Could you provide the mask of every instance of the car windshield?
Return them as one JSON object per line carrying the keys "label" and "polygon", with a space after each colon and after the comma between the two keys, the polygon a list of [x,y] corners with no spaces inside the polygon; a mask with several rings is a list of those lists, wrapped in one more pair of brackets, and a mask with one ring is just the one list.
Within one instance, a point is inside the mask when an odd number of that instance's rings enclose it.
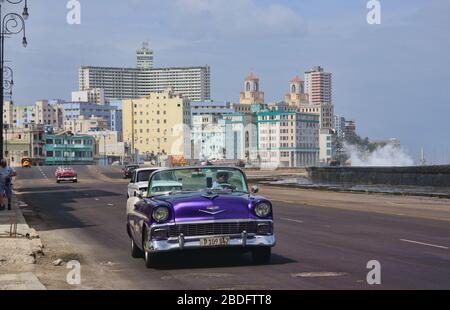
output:
{"label": "car windshield", "polygon": [[139,171],[138,174],[137,178],[137,182],[148,182],[150,178],[150,175],[156,170],[145,170],[143,171]]}
{"label": "car windshield", "polygon": [[181,191],[191,192],[204,191],[229,191],[248,192],[248,188],[244,174],[239,169],[222,167],[206,167],[204,168],[193,168],[166,170],[155,173],[150,181],[149,188],[149,196],[161,195]]}

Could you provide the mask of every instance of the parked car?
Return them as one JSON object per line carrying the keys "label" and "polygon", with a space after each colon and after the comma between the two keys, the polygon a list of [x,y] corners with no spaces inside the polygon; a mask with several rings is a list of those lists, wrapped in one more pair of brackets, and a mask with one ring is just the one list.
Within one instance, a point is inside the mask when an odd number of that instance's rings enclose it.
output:
{"label": "parked car", "polygon": [[127,202],[127,232],[131,240],[131,255],[135,258],[144,257],[146,266],[150,268],[157,265],[161,253],[194,249],[219,248],[234,248],[252,252],[254,263],[269,263],[271,256],[271,249],[276,243],[273,220],[273,205],[268,199],[257,195],[258,188],[253,186],[250,190],[245,173],[240,168],[224,167],[198,167],[158,170],[150,176],[147,193],[138,193],[138,197],[130,197]]}
{"label": "parked car", "polygon": [[130,182],[128,185],[127,192],[127,198],[132,197],[137,197],[139,192],[143,193],[147,191],[148,184],[150,177],[151,174],[159,169],[160,168],[140,168],[133,171]]}
{"label": "parked car", "polygon": [[127,165],[123,168],[124,178],[124,179],[128,179],[131,178],[133,171],[139,168],[139,165],[133,164],[129,165]]}
{"label": "parked car", "polygon": [[67,167],[60,167],[56,170],[55,175],[57,184],[58,183],[64,182],[68,182],[77,183],[78,181],[77,173],[76,172],[73,168]]}

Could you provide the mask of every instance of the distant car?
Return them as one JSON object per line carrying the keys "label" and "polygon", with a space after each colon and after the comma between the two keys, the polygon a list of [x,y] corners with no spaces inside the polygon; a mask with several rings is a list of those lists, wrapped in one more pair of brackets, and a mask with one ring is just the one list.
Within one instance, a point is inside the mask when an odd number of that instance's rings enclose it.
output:
{"label": "distant car", "polygon": [[23,168],[31,168],[32,164],[32,160],[29,158],[24,158],[21,160],[21,164]]}
{"label": "distant car", "polygon": [[56,170],[55,175],[57,184],[58,183],[64,182],[68,182],[77,183],[78,181],[77,174],[73,168],[65,167],[60,167]]}
{"label": "distant car", "polygon": [[150,177],[151,174],[159,169],[160,168],[138,168],[140,169],[136,169],[132,172],[131,179],[130,183],[128,184],[127,193],[127,198],[132,197],[137,197],[140,192],[143,193],[147,191],[148,184]]}
{"label": "distant car", "polygon": [[193,168],[166,169],[154,172],[150,177],[147,192],[134,197],[130,197],[127,202],[127,232],[131,240],[131,255],[135,258],[144,257],[147,268],[151,268],[157,265],[160,254],[166,252],[176,252],[193,249],[222,248],[232,248],[251,252],[254,262],[258,264],[268,263],[271,258],[271,249],[276,244],[273,221],[273,208],[271,202],[265,198],[257,195],[258,187],[249,188],[245,174],[241,169],[230,167],[197,167]]}
{"label": "distant car", "polygon": [[131,178],[133,171],[139,168],[139,165],[134,164],[132,165],[128,165],[124,167],[123,172],[124,173],[123,177],[124,179],[128,179]]}

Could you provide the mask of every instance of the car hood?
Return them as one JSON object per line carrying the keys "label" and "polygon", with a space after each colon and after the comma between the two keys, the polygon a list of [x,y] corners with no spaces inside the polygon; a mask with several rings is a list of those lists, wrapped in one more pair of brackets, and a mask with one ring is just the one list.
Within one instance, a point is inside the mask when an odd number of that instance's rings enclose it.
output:
{"label": "car hood", "polygon": [[157,197],[158,199],[171,205],[175,216],[175,222],[180,222],[212,220],[243,219],[248,219],[252,217],[250,210],[251,210],[251,199],[249,194],[239,193],[214,194],[203,192],[205,193],[187,193]]}

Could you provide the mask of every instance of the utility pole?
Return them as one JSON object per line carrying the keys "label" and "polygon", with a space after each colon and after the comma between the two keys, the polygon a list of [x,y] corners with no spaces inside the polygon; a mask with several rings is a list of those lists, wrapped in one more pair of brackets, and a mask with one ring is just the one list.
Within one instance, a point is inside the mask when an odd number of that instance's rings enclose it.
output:
{"label": "utility pole", "polygon": [[[25,21],[28,19],[29,15],[27,3],[27,0],[3,0],[0,2],[0,19],[1,23],[0,36],[0,88],[1,86],[0,95],[0,110],[3,115],[4,103],[4,93],[5,89],[4,80],[4,72],[5,68],[4,64],[5,48],[5,38],[15,34],[23,33],[22,43],[25,48],[28,45],[26,37]],[[1,3],[6,2],[5,1],[13,5],[19,4],[23,2],[25,3],[23,10],[22,15],[15,13],[7,13],[3,16],[3,7]],[[3,159],[4,155],[4,138],[3,140],[4,126],[3,117],[0,117],[0,155]]]}
{"label": "utility pole", "polygon": [[106,144],[106,135],[104,132],[103,136],[104,144],[103,149],[104,147],[104,165],[106,166],[108,165],[107,160]]}

